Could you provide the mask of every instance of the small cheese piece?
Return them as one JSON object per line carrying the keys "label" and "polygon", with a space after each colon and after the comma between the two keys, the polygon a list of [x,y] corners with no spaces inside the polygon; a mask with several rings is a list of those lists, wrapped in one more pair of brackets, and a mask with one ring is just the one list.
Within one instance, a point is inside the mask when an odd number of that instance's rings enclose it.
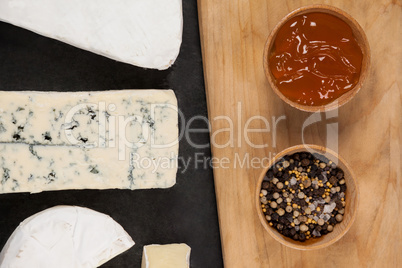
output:
{"label": "small cheese piece", "polygon": [[0,92],[0,193],[25,192],[37,192],[53,190],[78,189],[125,189],[168,188],[175,184],[177,169],[178,139],[178,123],[177,100],[172,90],[118,90],[120,91],[54,93],[46,92]]}
{"label": "small cheese piece", "polygon": [[189,268],[190,264],[190,255],[191,249],[188,245],[184,244],[168,244],[164,245],[152,245],[144,246],[143,252],[142,263],[141,268]]}
{"label": "small cheese piece", "polygon": [[88,268],[97,267],[105,263],[133,246],[134,242],[121,226],[109,216],[86,208],[70,206],[57,206],[38,213],[28,218],[21,223],[13,233],[0,253],[0,267],[5,268],[24,268],[28,267],[35,268]]}
{"label": "small cheese piece", "polygon": [[147,68],[166,69],[173,64],[179,53],[182,37],[183,20],[182,15],[182,0],[78,0],[1,0],[0,5],[0,20],[22,27],[37,33],[104,56],[119,61]]}

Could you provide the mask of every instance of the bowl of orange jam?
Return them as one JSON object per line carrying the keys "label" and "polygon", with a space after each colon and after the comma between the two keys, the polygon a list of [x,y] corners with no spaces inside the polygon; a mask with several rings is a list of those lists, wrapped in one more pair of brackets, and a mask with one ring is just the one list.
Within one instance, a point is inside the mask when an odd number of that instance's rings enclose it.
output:
{"label": "bowl of orange jam", "polygon": [[368,74],[370,62],[370,50],[366,35],[356,20],[343,11],[334,7],[325,5],[312,5],[297,9],[287,15],[275,26],[267,40],[264,51],[264,71],[274,92],[284,101],[294,107],[304,111],[312,112],[336,109],[352,99],[360,89]]}

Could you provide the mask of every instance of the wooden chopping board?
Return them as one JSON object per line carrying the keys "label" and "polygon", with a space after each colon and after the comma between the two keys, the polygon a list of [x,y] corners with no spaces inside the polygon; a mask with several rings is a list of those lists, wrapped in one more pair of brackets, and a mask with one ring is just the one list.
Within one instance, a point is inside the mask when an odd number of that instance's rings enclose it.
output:
{"label": "wooden chopping board", "polygon": [[[213,155],[216,159],[214,173],[225,267],[396,267],[402,263],[401,232],[401,141],[402,35],[402,5],[400,0],[329,1],[227,0],[198,0],[201,39],[209,116],[211,124],[211,141]],[[288,248],[275,241],[263,228],[257,216],[255,201],[256,182],[261,172],[261,164],[254,164],[260,159],[268,157],[290,146],[302,143],[302,125],[311,114],[292,108],[279,99],[270,88],[263,71],[262,58],[265,41],[274,25],[289,12],[301,6],[318,3],[336,6],[353,16],[365,30],[371,47],[371,69],[368,80],[354,99],[340,108],[335,118],[322,120],[303,129],[304,142],[326,146],[327,129],[338,133],[339,153],[351,165],[360,187],[360,203],[356,220],[349,232],[339,241],[327,248],[313,251],[300,251]],[[248,120],[248,128],[268,129],[264,132],[243,132]],[[254,116],[263,116],[266,120],[249,120]],[[259,149],[252,145],[267,145]]]}

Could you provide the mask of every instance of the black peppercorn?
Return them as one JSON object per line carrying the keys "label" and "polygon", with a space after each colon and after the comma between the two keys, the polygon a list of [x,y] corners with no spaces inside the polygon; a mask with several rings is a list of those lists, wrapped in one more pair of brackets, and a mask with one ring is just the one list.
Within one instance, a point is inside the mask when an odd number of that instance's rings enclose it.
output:
{"label": "black peppercorn", "polygon": [[271,168],[269,171],[268,169],[268,171],[266,175],[267,175],[268,179],[272,179],[273,177],[273,172]]}
{"label": "black peppercorn", "polygon": [[273,213],[271,216],[272,220],[274,221],[278,221],[279,217],[280,216],[276,213]]}
{"label": "black peppercorn", "polygon": [[336,185],[336,184],[338,180],[335,176],[331,176],[329,180],[329,181],[332,185]]}
{"label": "black peppercorn", "polygon": [[309,165],[310,164],[310,160],[306,158],[301,161],[301,165],[305,167]]}
{"label": "black peppercorn", "polygon": [[315,165],[312,165],[310,169],[313,171],[315,171],[319,168]]}
{"label": "black peppercorn", "polygon": [[291,229],[290,230],[290,235],[293,236],[296,234],[296,230],[293,228]]}
{"label": "black peppercorn", "polygon": [[300,233],[299,238],[299,240],[303,242],[304,241],[306,240],[306,237],[304,233]]}
{"label": "black peppercorn", "polygon": [[264,181],[262,184],[262,189],[268,189],[270,184],[268,183],[270,182]]}
{"label": "black peppercorn", "polygon": [[346,184],[344,184],[340,186],[340,192],[346,192],[347,186],[346,188]]}
{"label": "black peppercorn", "polygon": [[271,216],[274,212],[274,210],[273,209],[269,207],[269,208],[266,209],[266,214]]}
{"label": "black peppercorn", "polygon": [[336,217],[331,217],[328,222],[332,225],[335,225],[337,222],[335,218]]}

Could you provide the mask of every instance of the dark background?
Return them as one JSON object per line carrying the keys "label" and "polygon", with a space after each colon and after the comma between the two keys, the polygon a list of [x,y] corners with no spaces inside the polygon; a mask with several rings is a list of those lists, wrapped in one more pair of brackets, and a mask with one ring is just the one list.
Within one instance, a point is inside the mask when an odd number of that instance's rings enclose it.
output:
{"label": "dark background", "polygon": [[[197,153],[201,156],[210,157],[210,148],[198,149],[193,147],[184,138],[180,142],[179,156],[192,164],[186,171],[180,161],[176,185],[169,189],[137,190],[91,190],[47,192],[36,194],[0,194],[0,248],[2,248],[11,234],[22,220],[38,212],[56,205],[76,205],[90,208],[109,215],[122,225],[136,243],[134,247],[102,266],[103,267],[140,267],[143,245],[186,242],[192,249],[191,256],[191,267],[223,267],[212,170],[209,166],[206,170],[200,165],[196,167],[194,158]],[[184,25],[182,46],[179,57],[170,69],[163,71],[145,69],[114,61],[94,54],[4,23],[0,22],[0,90],[74,91],[82,91],[118,89],[173,89],[178,99],[179,107],[186,119],[182,124],[187,124],[189,119],[196,115],[207,116],[198,23],[196,0],[183,0]],[[195,144],[209,144],[209,133],[194,134],[189,135]],[[205,128],[206,124],[200,120],[195,120],[190,128]]]}

